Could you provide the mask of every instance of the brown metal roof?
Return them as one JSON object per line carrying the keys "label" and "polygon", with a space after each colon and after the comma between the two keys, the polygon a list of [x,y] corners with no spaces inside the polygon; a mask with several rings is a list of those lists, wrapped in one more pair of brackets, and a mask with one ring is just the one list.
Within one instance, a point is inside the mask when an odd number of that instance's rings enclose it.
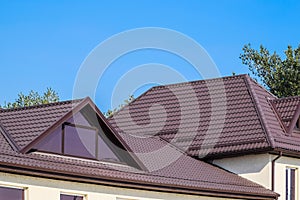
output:
{"label": "brown metal roof", "polygon": [[129,166],[112,164],[85,159],[74,158],[48,154],[30,153],[24,154],[15,149],[10,140],[12,140],[20,147],[24,147],[33,141],[72,110],[73,104],[78,105],[83,100],[78,100],[25,108],[23,109],[13,109],[1,111],[1,126],[5,127],[0,129],[0,170],[9,172],[78,181],[84,182],[143,189],[172,192],[177,192],[191,194],[227,197],[237,197],[253,199],[276,199],[278,195],[272,191],[268,190],[261,186],[229,172],[223,170],[201,161],[196,160],[183,153],[175,147],[158,137],[137,137],[130,135],[116,132],[137,156],[148,170],[140,170]]}
{"label": "brown metal roof", "polygon": [[300,152],[299,137],[295,137],[287,134],[281,121],[277,116],[271,102],[277,102],[277,98],[266,90],[247,75],[240,75],[227,77],[183,83],[153,87],[119,112],[114,117],[109,119],[112,126],[120,132],[128,133],[138,135],[156,135],[178,147],[185,151],[189,155],[195,157],[203,157],[230,156],[236,154],[259,152],[266,152],[278,148]]}

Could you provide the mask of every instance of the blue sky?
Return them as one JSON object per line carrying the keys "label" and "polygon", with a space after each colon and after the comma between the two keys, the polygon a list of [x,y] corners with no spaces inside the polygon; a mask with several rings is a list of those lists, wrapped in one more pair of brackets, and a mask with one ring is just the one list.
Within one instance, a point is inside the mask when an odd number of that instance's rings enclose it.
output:
{"label": "blue sky", "polygon": [[[300,43],[300,1],[266,0],[209,0],[205,1],[195,0],[185,1],[163,0],[85,1],[72,0],[26,1],[2,0],[0,4],[0,63],[1,71],[0,86],[1,90],[0,97],[1,105],[5,101],[13,101],[19,92],[27,93],[32,89],[39,92],[44,91],[47,87],[51,87],[58,92],[61,100],[71,99],[76,75],[83,61],[98,44],[115,34],[131,29],[146,27],[161,27],[178,31],[192,38],[205,48],[216,64],[222,76],[231,75],[234,70],[237,74],[248,73],[247,67],[242,65],[238,57],[244,44],[251,43],[253,47],[258,48],[261,43],[272,51],[282,52],[289,44],[295,47]],[[116,67],[112,69],[111,75],[99,83],[96,102],[100,109],[104,111],[110,107],[111,92],[115,83],[121,75],[131,68],[141,64],[154,62],[166,64],[175,68],[185,74],[187,80],[194,80],[200,78],[194,75],[193,71],[184,69],[186,63],[176,57],[163,52],[142,51],[121,60],[115,63]]]}

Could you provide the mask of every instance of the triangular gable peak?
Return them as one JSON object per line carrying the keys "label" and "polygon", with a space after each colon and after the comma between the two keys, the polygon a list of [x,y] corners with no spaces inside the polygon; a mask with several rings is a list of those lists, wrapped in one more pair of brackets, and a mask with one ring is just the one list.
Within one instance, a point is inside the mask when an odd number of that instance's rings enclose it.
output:
{"label": "triangular gable peak", "polygon": [[54,124],[47,130],[23,149],[20,152],[27,153],[38,152],[69,156],[96,160],[113,162],[126,164],[138,168],[143,168],[143,166],[131,152],[129,148],[122,140],[119,136],[108,124],[105,118],[89,98],[87,98],[78,105]]}
{"label": "triangular gable peak", "polygon": [[292,134],[293,132],[298,133],[300,133],[300,118],[299,120],[300,112],[300,96],[296,96],[298,97],[291,97],[276,99],[271,101],[273,107],[279,117],[284,125],[287,133]]}

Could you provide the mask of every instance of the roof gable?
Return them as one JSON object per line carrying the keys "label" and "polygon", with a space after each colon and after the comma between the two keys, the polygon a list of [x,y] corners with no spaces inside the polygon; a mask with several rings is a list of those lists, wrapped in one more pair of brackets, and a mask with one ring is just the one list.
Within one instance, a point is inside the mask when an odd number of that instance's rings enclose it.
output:
{"label": "roof gable", "polygon": [[[15,150],[24,153],[35,151],[44,151],[52,153],[95,159],[108,159],[122,162],[138,168],[144,168],[143,164],[137,159],[128,146],[116,132],[110,127],[105,118],[93,102],[88,98],[71,101],[67,101],[21,108],[7,109],[0,112],[0,129],[3,135]],[[88,140],[91,142],[97,141],[93,147],[89,147],[90,144],[84,145],[83,141],[87,142]],[[76,148],[72,148],[72,145],[81,145],[80,149]],[[90,156],[91,151],[95,151],[94,157]],[[70,147],[69,150],[64,147],[68,143]],[[67,130],[62,133],[62,127]],[[96,137],[86,136],[92,134]],[[88,129],[94,129],[94,131],[86,130]],[[64,139],[60,139],[62,135]],[[105,151],[104,155],[101,151]]]}

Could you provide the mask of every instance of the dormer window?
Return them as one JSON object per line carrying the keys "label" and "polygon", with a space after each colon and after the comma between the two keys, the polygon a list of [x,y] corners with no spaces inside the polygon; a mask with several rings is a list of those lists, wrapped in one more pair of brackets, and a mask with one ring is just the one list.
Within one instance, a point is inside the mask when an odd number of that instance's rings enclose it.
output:
{"label": "dormer window", "polygon": [[112,134],[108,128],[95,112],[91,112],[91,107],[83,109],[75,114],[56,128],[56,129],[43,137],[31,150],[31,152],[37,151],[38,152],[55,154],[103,161],[115,162],[132,166],[137,168],[141,168],[125,149],[118,139]]}
{"label": "dormer window", "polygon": [[300,117],[299,117],[296,123],[295,128],[296,130],[300,130]]}
{"label": "dormer window", "polygon": [[88,120],[79,112],[78,113],[58,127],[54,132],[43,139],[35,148],[38,151],[43,152],[47,152],[56,153],[62,155],[72,156],[100,160],[108,160],[117,162],[121,162],[122,159],[117,156],[113,150],[114,146],[108,146],[107,142],[104,141],[105,134],[101,127],[97,127],[90,124]]}

